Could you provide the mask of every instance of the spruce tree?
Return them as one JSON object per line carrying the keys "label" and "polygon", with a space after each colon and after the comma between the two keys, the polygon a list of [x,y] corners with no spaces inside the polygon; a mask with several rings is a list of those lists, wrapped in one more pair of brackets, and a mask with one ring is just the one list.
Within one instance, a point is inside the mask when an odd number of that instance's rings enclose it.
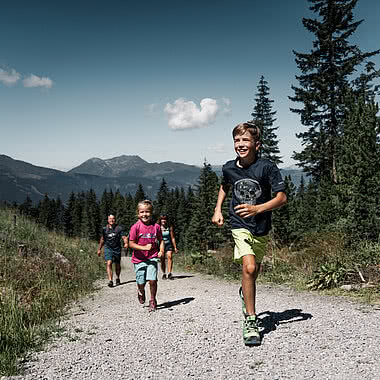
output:
{"label": "spruce tree", "polygon": [[138,202],[142,201],[146,199],[146,195],[144,191],[144,189],[141,183],[139,183],[136,191],[134,199],[137,207]]}
{"label": "spruce tree", "polygon": [[154,210],[156,216],[157,214],[157,217],[162,214],[167,214],[168,212],[168,207],[169,189],[167,183],[164,178],[163,178],[161,182],[159,190],[157,194],[156,199],[154,202]]}
{"label": "spruce tree", "polygon": [[[296,135],[302,140],[303,151],[294,153],[293,158],[298,161],[300,166],[318,182],[325,176],[327,183],[336,184],[338,180],[337,161],[339,138],[343,135],[344,129],[343,125],[345,106],[344,95],[348,88],[355,88],[358,92],[368,91],[371,86],[371,81],[380,75],[372,63],[367,61],[370,57],[378,54],[380,50],[363,53],[358,46],[350,44],[349,40],[362,21],[353,21],[353,10],[358,0],[307,0],[313,5],[309,8],[318,15],[316,19],[303,18],[303,24],[305,28],[316,36],[311,53],[294,52],[297,65],[301,72],[296,78],[299,82],[299,87],[292,86],[295,95],[289,98],[294,102],[303,104],[302,108],[291,108],[292,111],[300,115],[302,124],[309,129]],[[352,77],[362,64],[366,64],[367,71],[360,74],[358,78]]]}
{"label": "spruce tree", "polygon": [[99,205],[96,198],[96,195],[93,189],[90,189],[85,196],[84,204],[82,210],[82,221],[81,219],[82,224],[81,228],[82,232],[82,237],[92,240],[98,240],[99,238],[100,223],[99,210]]}
{"label": "spruce tree", "polygon": [[380,234],[380,148],[380,123],[377,115],[379,108],[373,101],[368,101],[364,96],[357,100],[352,94],[349,98],[350,106],[347,110],[345,122],[345,132],[340,148],[338,164],[339,172],[339,184],[338,188],[341,217],[341,226],[350,236],[350,240],[369,239],[379,242]]}
{"label": "spruce tree", "polygon": [[273,211],[272,235],[277,243],[281,245],[286,245],[291,243],[295,234],[293,214],[295,199],[296,192],[296,188],[292,180],[290,175],[285,177],[284,181],[285,183],[285,190],[287,197],[287,203],[282,207]]}
{"label": "spruce tree", "polygon": [[186,247],[190,250],[194,250],[198,252],[205,252],[209,249],[215,249],[219,233],[218,228],[211,223],[211,220],[214,210],[218,192],[218,188],[219,182],[216,173],[211,170],[211,165],[205,162],[200,174],[199,181],[196,194],[195,203],[192,215],[186,234]]}
{"label": "spruce tree", "polygon": [[275,132],[279,128],[273,126],[276,120],[275,116],[277,111],[272,111],[272,106],[273,100],[269,99],[270,88],[268,87],[268,83],[262,75],[257,87],[258,91],[256,94],[254,110],[251,114],[254,120],[259,121],[261,133],[261,146],[258,155],[260,157],[269,159],[278,164],[282,163],[281,156],[279,155],[280,151],[278,147],[279,141]]}
{"label": "spruce tree", "polygon": [[71,192],[64,212],[63,219],[64,228],[64,232],[66,235],[71,237],[74,236],[74,228],[73,221],[74,217],[73,215],[75,211],[76,196],[75,196],[74,192]]}

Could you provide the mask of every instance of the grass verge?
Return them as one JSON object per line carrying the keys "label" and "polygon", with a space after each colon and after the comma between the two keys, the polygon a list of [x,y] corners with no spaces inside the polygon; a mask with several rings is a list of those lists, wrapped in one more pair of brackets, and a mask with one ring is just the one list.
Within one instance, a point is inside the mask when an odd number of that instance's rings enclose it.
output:
{"label": "grass verge", "polygon": [[0,210],[0,360],[0,375],[14,375],[20,371],[19,363],[30,349],[36,348],[48,338],[56,325],[55,321],[63,315],[64,308],[68,303],[93,290],[93,284],[95,280],[105,273],[103,261],[96,256],[96,244],[87,240],[75,239],[69,239],[60,234],[52,232],[17,214],[11,210]]}
{"label": "grass verge", "polygon": [[[370,304],[380,304],[380,243],[362,241],[353,247],[347,247],[345,236],[334,232],[321,234],[309,234],[296,244],[291,247],[277,248],[271,240],[268,250],[263,262],[258,282],[263,283],[285,284],[298,290],[318,291],[325,294],[349,296]],[[206,253],[196,252],[186,252],[175,259],[177,265],[187,271],[210,274],[227,279],[240,280],[241,272],[241,266],[233,261],[233,249],[231,244],[216,251]]]}

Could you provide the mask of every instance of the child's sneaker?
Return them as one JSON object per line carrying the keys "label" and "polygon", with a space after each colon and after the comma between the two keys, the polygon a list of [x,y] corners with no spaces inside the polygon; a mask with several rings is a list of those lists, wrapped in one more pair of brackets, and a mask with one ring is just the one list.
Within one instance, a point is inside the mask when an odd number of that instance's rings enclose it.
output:
{"label": "child's sneaker", "polygon": [[172,273],[168,273],[168,274],[167,278],[171,280],[173,280],[174,279]]}
{"label": "child's sneaker", "polygon": [[243,321],[243,338],[245,345],[252,346],[256,346],[260,345],[261,341],[261,339],[257,323],[257,316],[255,315],[247,315]]}
{"label": "child's sneaker", "polygon": [[119,278],[117,278],[116,281],[116,286],[119,286],[121,283]]}
{"label": "child's sneaker", "polygon": [[112,288],[113,286],[113,281],[112,280],[108,282],[108,287]]}
{"label": "child's sneaker", "polygon": [[242,286],[241,288],[240,286],[239,293],[241,299],[242,305],[242,311],[244,316],[246,316],[247,315],[246,311],[246,307],[243,294],[242,290]]}
{"label": "child's sneaker", "polygon": [[153,300],[150,300],[149,305],[149,312],[152,312],[157,310],[157,302],[154,298]]}
{"label": "child's sneaker", "polygon": [[145,291],[144,293],[140,293],[138,290],[138,299],[140,304],[144,304],[145,302]]}
{"label": "child's sneaker", "polygon": [[166,280],[167,278],[166,274],[163,274],[162,276],[162,280]]}

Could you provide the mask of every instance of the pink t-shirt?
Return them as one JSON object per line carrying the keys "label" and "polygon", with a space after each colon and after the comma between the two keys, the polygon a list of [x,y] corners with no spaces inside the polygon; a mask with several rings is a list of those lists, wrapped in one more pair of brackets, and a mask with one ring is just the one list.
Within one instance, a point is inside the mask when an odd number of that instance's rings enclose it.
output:
{"label": "pink t-shirt", "polygon": [[139,263],[153,258],[157,258],[159,250],[159,245],[162,239],[161,227],[157,224],[151,223],[153,224],[147,225],[139,220],[131,227],[129,236],[129,240],[133,241],[137,244],[143,246],[148,244],[152,244],[152,249],[149,251],[133,250],[132,257],[132,263]]}

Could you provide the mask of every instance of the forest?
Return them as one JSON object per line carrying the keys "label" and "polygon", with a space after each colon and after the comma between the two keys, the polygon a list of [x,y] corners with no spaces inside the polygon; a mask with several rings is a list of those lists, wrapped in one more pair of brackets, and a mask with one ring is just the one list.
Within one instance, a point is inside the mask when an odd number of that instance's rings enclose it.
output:
{"label": "forest", "polygon": [[[305,131],[296,135],[302,142],[302,151],[294,152],[293,157],[306,176],[297,188],[290,177],[286,177],[288,204],[273,213],[272,247],[279,252],[288,252],[291,259],[307,269],[308,275],[317,277],[312,285],[325,287],[336,285],[348,278],[353,271],[359,273],[362,281],[367,270],[371,279],[378,268],[380,245],[380,124],[377,101],[380,72],[371,60],[380,50],[365,52],[349,41],[363,20],[354,20],[353,12],[358,0],[344,1],[308,0],[317,18],[303,18],[303,26],[315,37],[309,52],[293,52],[299,73],[296,77],[297,84],[290,87],[293,94],[289,97],[296,106],[290,110],[298,115]],[[154,212],[156,217],[163,213],[167,214],[174,226],[179,247],[183,252],[208,257],[208,252],[220,250],[231,245],[228,221],[222,229],[212,225],[211,220],[221,179],[213,171],[211,165],[205,162],[196,187],[170,189],[164,178],[154,201]],[[68,236],[97,240],[108,214],[113,213],[127,231],[136,220],[136,203],[146,197],[141,184],[135,194],[123,194],[106,190],[98,200],[93,190],[72,195],[65,205],[60,199],[50,199],[48,195],[36,206],[27,198],[22,204],[14,205],[23,214],[33,218],[50,229],[62,232]],[[278,146],[276,113],[267,80],[262,75],[257,85],[251,117],[260,123],[262,139],[259,155],[280,164],[282,159]],[[313,260],[299,260],[312,245]]]}

